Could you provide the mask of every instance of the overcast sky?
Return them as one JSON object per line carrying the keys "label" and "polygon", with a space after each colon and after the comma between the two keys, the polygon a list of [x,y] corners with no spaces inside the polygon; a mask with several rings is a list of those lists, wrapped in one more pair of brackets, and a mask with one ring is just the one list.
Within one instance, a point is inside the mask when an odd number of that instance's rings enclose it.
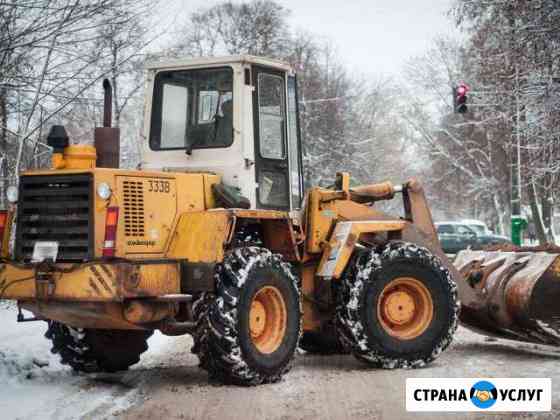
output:
{"label": "overcast sky", "polygon": [[[456,34],[452,21],[445,15],[453,0],[276,0],[291,11],[290,22],[294,29],[302,29],[330,39],[337,48],[341,58],[351,69],[363,73],[383,73],[396,76],[400,73],[403,63],[412,56],[422,54],[437,34]],[[203,6],[209,6],[218,2],[211,0],[179,0],[180,12],[186,15],[191,11]]]}

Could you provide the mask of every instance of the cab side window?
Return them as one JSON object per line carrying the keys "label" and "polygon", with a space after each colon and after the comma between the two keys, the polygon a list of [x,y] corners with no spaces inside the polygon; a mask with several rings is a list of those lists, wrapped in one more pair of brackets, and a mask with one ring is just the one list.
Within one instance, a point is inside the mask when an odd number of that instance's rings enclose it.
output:
{"label": "cab side window", "polygon": [[260,130],[259,134],[260,142],[260,153],[263,158],[272,159],[283,159],[285,155],[284,126],[284,108],[284,96],[283,92],[284,86],[284,82],[282,78],[275,75],[264,73],[260,73],[258,77],[258,86],[259,96],[258,100],[259,106],[259,111]]}

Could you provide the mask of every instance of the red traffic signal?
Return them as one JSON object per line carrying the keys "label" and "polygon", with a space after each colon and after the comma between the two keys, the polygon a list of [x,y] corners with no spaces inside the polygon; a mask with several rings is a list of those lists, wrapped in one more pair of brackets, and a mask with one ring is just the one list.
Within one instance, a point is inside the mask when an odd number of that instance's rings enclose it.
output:
{"label": "red traffic signal", "polygon": [[466,113],[468,109],[466,104],[467,100],[467,94],[470,88],[464,83],[460,83],[459,85],[453,88],[453,96],[454,112],[459,113]]}

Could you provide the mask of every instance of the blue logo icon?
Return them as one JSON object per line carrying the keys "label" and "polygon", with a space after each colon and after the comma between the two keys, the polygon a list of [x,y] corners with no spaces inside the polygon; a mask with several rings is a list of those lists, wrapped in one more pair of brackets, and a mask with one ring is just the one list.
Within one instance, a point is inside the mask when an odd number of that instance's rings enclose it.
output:
{"label": "blue logo icon", "polygon": [[470,392],[470,399],[473,404],[477,407],[482,409],[486,409],[494,405],[497,399],[498,392],[495,386],[491,383],[487,381],[479,381],[472,386]]}

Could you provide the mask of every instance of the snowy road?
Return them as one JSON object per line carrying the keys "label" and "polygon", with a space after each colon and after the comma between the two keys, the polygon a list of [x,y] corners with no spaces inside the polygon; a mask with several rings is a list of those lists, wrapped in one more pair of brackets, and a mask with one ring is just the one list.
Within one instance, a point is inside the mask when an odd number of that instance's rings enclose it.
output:
{"label": "snowy road", "polygon": [[[60,365],[56,356],[49,353],[49,342],[42,337],[47,325],[40,322],[17,324],[15,320],[15,308],[0,307],[0,419],[66,419],[85,418],[164,419],[192,419],[211,418],[248,420],[253,419],[391,419],[410,418],[404,407],[404,386],[406,377],[458,377],[489,376],[551,377],[553,385],[553,413],[541,414],[521,414],[491,418],[544,418],[555,419],[560,417],[560,353],[554,350],[504,341],[487,342],[484,338],[461,329],[452,348],[428,368],[410,371],[404,370],[390,371],[369,369],[349,356],[334,356],[324,357],[298,354],[294,369],[281,383],[250,388],[231,387],[208,384],[205,373],[197,368],[197,358],[190,354],[191,339],[187,337],[166,337],[156,333],[150,340],[150,350],[143,355],[141,362],[126,373],[110,375],[76,375],[67,367]],[[417,415],[413,417],[455,419],[467,417],[463,414],[436,416],[432,414]],[[482,418],[480,414],[472,414],[467,418]]]}
{"label": "snowy road", "polygon": [[77,375],[69,368],[60,364],[58,356],[50,353],[50,342],[43,336],[46,329],[46,322],[16,323],[16,307],[6,307],[6,303],[0,302],[0,322],[2,326],[0,334],[0,419],[41,419],[112,418],[138,401],[141,390],[145,387],[145,382],[150,376],[149,372],[161,364],[163,360],[173,357],[172,345],[175,340],[156,333],[150,340],[150,351],[143,355],[141,362],[128,372],[121,374]]}

